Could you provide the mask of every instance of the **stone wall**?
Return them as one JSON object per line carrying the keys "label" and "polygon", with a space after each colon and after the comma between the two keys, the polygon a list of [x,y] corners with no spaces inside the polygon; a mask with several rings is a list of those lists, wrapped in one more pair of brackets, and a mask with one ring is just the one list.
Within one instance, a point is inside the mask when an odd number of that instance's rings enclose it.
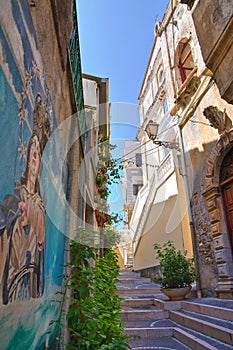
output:
{"label": "stone wall", "polygon": [[233,104],[233,85],[232,74],[229,74],[232,68],[233,45],[233,38],[232,34],[233,28],[233,10],[232,3],[226,0],[198,0],[196,3],[192,11],[194,21],[203,56],[205,62],[208,68],[213,72],[222,97],[229,103]]}

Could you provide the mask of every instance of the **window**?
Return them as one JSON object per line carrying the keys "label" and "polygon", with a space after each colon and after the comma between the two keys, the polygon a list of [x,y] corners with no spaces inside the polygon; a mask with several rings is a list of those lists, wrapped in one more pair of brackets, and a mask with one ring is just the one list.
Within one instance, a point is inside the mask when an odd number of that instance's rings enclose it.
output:
{"label": "window", "polygon": [[164,114],[168,112],[168,107],[166,99],[164,99],[163,104],[163,110]]}
{"label": "window", "polygon": [[144,185],[140,184],[133,184],[133,195],[137,196],[137,195],[139,191],[142,187]]}
{"label": "window", "polygon": [[186,42],[180,43],[179,46],[179,57],[178,66],[182,83],[185,81],[193,69],[194,67],[194,63],[191,48],[187,40]]}
{"label": "window", "polygon": [[137,153],[135,154],[136,160],[136,165],[137,167],[141,167],[142,165],[142,158],[141,153]]}
{"label": "window", "polygon": [[157,72],[157,78],[158,86],[161,86],[164,80],[164,72],[162,64],[161,64],[158,69]]}
{"label": "window", "polygon": [[193,5],[195,0],[180,0],[180,3],[188,5],[188,8],[191,9]]}

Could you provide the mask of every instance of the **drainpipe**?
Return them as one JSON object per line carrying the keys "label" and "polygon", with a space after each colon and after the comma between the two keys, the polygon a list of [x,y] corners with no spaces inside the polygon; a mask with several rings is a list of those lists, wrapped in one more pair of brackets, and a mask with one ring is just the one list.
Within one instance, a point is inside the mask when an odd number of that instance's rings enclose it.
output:
{"label": "drainpipe", "polygon": [[190,185],[186,170],[187,169],[185,155],[184,148],[184,144],[182,130],[181,126],[178,127],[181,144],[181,150],[180,148],[181,155],[182,175],[184,180],[185,186],[186,196],[188,204],[188,211],[190,228],[193,247],[194,258],[196,275],[199,277],[196,281],[197,295],[198,299],[202,297],[201,287],[200,274],[200,261],[197,248],[197,243],[194,224],[193,219],[191,208],[191,200]]}

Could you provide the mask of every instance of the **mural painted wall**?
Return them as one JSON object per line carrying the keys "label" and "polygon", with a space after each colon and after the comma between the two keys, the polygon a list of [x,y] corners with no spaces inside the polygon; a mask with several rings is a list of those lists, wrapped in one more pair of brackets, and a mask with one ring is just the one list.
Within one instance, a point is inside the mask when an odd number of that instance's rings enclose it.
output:
{"label": "mural painted wall", "polygon": [[[56,292],[62,287],[60,277],[63,272],[65,247],[66,243],[64,231],[66,208],[56,191],[57,170],[61,164],[56,164],[57,154],[61,152],[60,145],[51,141],[51,135],[56,128],[56,119],[48,89],[34,29],[27,1],[5,1],[7,16],[1,16],[0,39],[0,146],[1,153],[0,158],[0,337],[2,350],[19,349],[44,349],[47,345],[52,347],[53,335],[46,333],[53,330],[49,323],[58,317],[58,303],[52,302],[56,297]],[[63,164],[63,178],[65,187],[66,172]],[[51,211],[55,212],[52,218],[47,214]],[[53,164],[49,166],[52,158]]]}

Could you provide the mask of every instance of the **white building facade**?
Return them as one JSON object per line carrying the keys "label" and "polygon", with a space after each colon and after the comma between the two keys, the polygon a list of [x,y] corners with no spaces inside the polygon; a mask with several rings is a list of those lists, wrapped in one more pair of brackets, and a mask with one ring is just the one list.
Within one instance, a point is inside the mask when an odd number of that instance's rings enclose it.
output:
{"label": "white building facade", "polygon": [[[161,23],[156,23],[154,41],[139,95],[140,127],[137,136],[142,146],[143,186],[138,195],[131,219],[130,225],[134,238],[134,269],[142,271],[145,275],[156,276],[158,268],[153,247],[153,243],[163,243],[169,240],[174,241],[177,248],[188,251],[188,256],[194,256],[197,274],[201,277],[197,286],[199,295],[227,297],[231,297],[233,288],[232,234],[229,192],[232,196],[232,172],[225,173],[226,164],[232,164],[233,133],[232,129],[233,107],[221,98],[212,73],[205,65],[202,56],[191,14],[186,5],[179,3],[179,1],[171,0]],[[145,128],[150,120],[159,125],[155,144],[150,140]]]}

